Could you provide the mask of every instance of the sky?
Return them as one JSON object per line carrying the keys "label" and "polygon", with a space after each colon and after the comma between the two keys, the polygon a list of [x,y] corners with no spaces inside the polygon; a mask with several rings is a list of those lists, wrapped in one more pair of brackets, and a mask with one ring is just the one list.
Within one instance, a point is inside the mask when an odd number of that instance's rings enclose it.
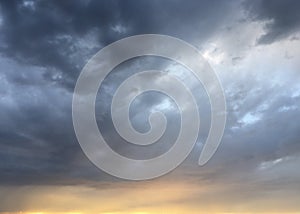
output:
{"label": "sky", "polygon": [[[165,213],[300,213],[300,123],[300,0],[228,0],[148,1],[68,0],[62,1],[0,0],[0,193],[0,214],[31,213],[89,213],[134,213],[138,214]],[[130,75],[148,69],[158,69],[175,74],[191,88],[199,106],[201,125],[196,145],[186,160],[176,169],[162,177],[145,181],[129,181],[113,177],[94,166],[84,154],[76,138],[72,121],[72,98],[76,81],[83,67],[93,55],[107,45],[120,39],[139,34],[163,34],[181,39],[196,47],[218,75],[225,94],[227,106],[227,122],[221,144],[211,160],[204,166],[197,166],[198,158],[208,133],[210,122],[210,108],[207,95],[201,85],[190,75],[188,70],[176,63],[157,57],[140,57],[124,62],[108,75],[98,93],[96,103],[96,119],[99,127],[112,149],[123,155],[140,159],[154,157],[167,151],[178,134],[179,111],[172,100],[160,94],[146,93],[137,98],[131,105],[130,116],[133,126],[140,132],[150,129],[146,118],[153,109],[162,111],[167,115],[168,127],[163,137],[154,145],[142,148],[126,143],[115,130],[110,116],[110,104],[116,88]]]}

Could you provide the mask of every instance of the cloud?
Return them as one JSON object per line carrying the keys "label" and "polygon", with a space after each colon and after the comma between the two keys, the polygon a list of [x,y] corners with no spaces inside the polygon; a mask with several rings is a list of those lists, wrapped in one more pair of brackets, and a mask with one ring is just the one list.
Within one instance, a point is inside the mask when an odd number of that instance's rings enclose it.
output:
{"label": "cloud", "polygon": [[[232,3],[226,3],[214,1],[194,1],[189,4],[183,4],[179,1],[164,1],[163,3],[156,1],[101,1],[70,1],[58,2],[28,1],[15,0],[1,2],[2,25],[1,28],[1,40],[2,38],[1,52],[6,55],[22,62],[33,64],[48,68],[45,77],[55,82],[59,82],[66,87],[72,89],[79,72],[85,63],[99,48],[119,39],[131,35],[147,33],[158,33],[171,35],[191,40],[196,37],[204,39],[211,34],[220,24],[226,20],[226,16],[232,7]],[[52,79],[60,72],[61,79]],[[214,14],[212,17],[208,14]]]}
{"label": "cloud", "polygon": [[[121,65],[105,79],[97,98],[96,110],[97,122],[113,149],[122,154],[143,159],[159,155],[168,149],[176,136],[179,118],[173,103],[165,97],[149,93],[135,100],[130,111],[133,126],[142,132],[149,129],[147,118],[152,109],[163,109],[171,123],[164,138],[151,148],[140,148],[128,145],[115,131],[110,116],[110,104],[113,93],[122,81],[134,73],[149,69],[161,69],[176,75],[191,87],[199,105],[201,121],[201,131],[196,147],[186,161],[176,171],[163,177],[180,183],[188,181],[190,185],[182,187],[170,197],[171,202],[160,197],[156,200],[155,190],[160,190],[161,186],[155,184],[149,194],[155,200],[145,203],[143,191],[137,191],[142,197],[139,205],[148,206],[159,203],[184,202],[182,209],[212,202],[215,197],[222,208],[230,210],[232,204],[242,204],[233,211],[245,210],[259,204],[258,210],[263,210],[264,203],[271,207],[273,203],[267,200],[273,193],[280,207],[296,206],[296,199],[279,201],[284,196],[300,194],[295,190],[300,174],[294,171],[299,160],[299,118],[300,112],[299,61],[298,16],[296,12],[299,4],[292,1],[246,1],[241,5],[239,1],[163,1],[70,1],[56,2],[24,1],[1,1],[0,42],[1,51],[0,64],[0,119],[0,187],[12,196],[5,201],[7,209],[13,211],[15,196],[19,195],[28,204],[40,208],[34,201],[43,196],[49,196],[53,186],[57,195],[66,196],[67,200],[86,203],[95,206],[99,198],[105,203],[107,191],[98,193],[105,188],[112,189],[123,182],[104,173],[90,163],[81,150],[73,131],[71,113],[72,93],[77,76],[87,60],[102,47],[120,38],[141,33],[163,33],[181,38],[197,46],[220,77],[226,95],[228,111],[228,121],[221,147],[207,165],[200,168],[196,164],[208,131],[210,112],[207,96],[203,89],[187,71],[174,63],[149,57],[134,59]],[[34,196],[26,201],[27,193],[13,189],[27,185],[31,191],[38,186],[46,186],[45,193],[34,192]],[[135,199],[135,192],[120,191],[127,196],[117,195],[123,200],[128,199],[127,193]],[[97,199],[90,201],[81,199],[87,192]],[[127,201],[123,204],[135,210],[134,204]],[[181,197],[179,192],[191,193],[190,197]],[[290,184],[285,181],[287,173],[292,178]],[[128,183],[120,188],[132,188]],[[259,44],[271,44],[266,46],[256,45],[257,40]],[[19,208],[27,208],[21,204]],[[89,188],[97,186],[96,190]]]}
{"label": "cloud", "polygon": [[265,23],[265,33],[258,38],[257,43],[260,44],[270,44],[277,41],[281,40],[294,35],[299,32],[300,28],[300,16],[299,12],[300,8],[300,2],[296,0],[289,0],[285,1],[277,0],[272,1],[264,0],[256,0],[252,1],[250,0],[244,2],[245,7],[250,16],[253,20],[260,21]]}
{"label": "cloud", "polygon": [[[71,111],[72,90],[80,70],[89,58],[102,47],[118,39],[128,36],[143,33],[161,33],[175,36],[189,40],[204,40],[224,23],[234,5],[231,1],[227,3],[222,3],[215,1],[195,1],[188,4],[183,4],[179,1],[167,1],[163,3],[156,1],[125,1],[68,1],[60,2],[28,1],[15,0],[0,2],[1,17],[0,40],[2,80],[1,91],[2,95],[1,104],[2,111],[1,132],[1,145],[6,152],[1,153],[2,164],[0,170],[4,172],[1,177],[2,183],[18,183],[22,184],[39,182],[57,182],[52,180],[53,176],[66,176],[58,182],[72,182],[69,180],[92,177],[99,172],[93,168],[84,156],[76,140],[72,126]],[[122,80],[124,73],[120,76],[115,76],[111,79],[113,84],[106,87],[108,93],[98,98],[101,103],[109,104],[109,99],[114,87]],[[82,175],[76,171],[76,167],[83,162],[88,162],[81,167],[87,167]],[[145,99],[140,107],[159,102],[150,96],[151,100]],[[145,115],[140,115],[136,123],[144,126]],[[104,120],[105,128],[110,134],[113,127],[109,125],[108,120]],[[121,146],[114,147],[121,152],[131,151],[130,148],[125,149]],[[164,151],[161,146],[153,150],[154,154]],[[112,146],[119,140],[114,138]],[[99,118],[105,114],[103,109]],[[99,179],[106,178],[102,174]],[[150,68],[156,63],[150,63]],[[128,75],[132,72],[128,70]]]}

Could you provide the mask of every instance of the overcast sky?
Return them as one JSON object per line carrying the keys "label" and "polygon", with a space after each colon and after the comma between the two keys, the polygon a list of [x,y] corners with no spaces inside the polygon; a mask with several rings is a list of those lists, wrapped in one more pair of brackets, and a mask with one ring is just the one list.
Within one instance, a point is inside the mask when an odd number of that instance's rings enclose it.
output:
{"label": "overcast sky", "polygon": [[[151,1],[141,0],[99,1],[93,0],[61,1],[1,0],[0,6],[0,213],[37,212],[125,213],[142,212],[186,213],[213,212],[271,212],[300,212],[300,122],[300,1],[294,0],[228,0]],[[197,165],[198,158],[208,133],[210,113],[208,99],[204,89],[189,75],[187,70],[174,62],[156,57],[142,57],[128,61],[117,67],[105,80],[97,97],[96,113],[98,125],[114,150],[129,157],[148,158],[164,153],[171,145],[178,132],[179,115],[175,104],[168,98],[161,95],[148,93],[132,104],[131,113],[132,123],[137,130],[148,131],[147,115],[155,108],[167,113],[169,125],[163,138],[155,145],[143,148],[126,144],[113,127],[109,112],[110,102],[115,90],[126,78],[134,73],[149,69],[157,69],[174,73],[192,88],[199,104],[201,128],[196,147],[180,167],[160,178],[142,182],[132,182],[114,178],[95,167],[83,153],[76,138],[72,123],[72,97],[75,84],[81,70],[90,58],[106,45],[125,37],[146,33],[170,35],[186,41],[197,47],[218,75],[224,89],[227,103],[227,123],[221,145],[211,160],[203,168]]]}

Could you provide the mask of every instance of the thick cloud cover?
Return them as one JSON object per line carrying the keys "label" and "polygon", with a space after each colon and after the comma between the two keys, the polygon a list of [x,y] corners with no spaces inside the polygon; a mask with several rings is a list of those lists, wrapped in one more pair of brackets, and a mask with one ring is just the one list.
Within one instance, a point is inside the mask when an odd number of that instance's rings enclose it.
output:
{"label": "thick cloud cover", "polygon": [[300,29],[300,16],[299,12],[300,6],[300,2],[295,0],[280,1],[280,0],[269,1],[265,0],[256,0],[252,1],[246,1],[245,4],[250,16],[255,20],[260,20],[266,22],[265,27],[266,32],[258,40],[258,44],[269,44],[275,42],[276,40],[280,40],[288,37],[295,38],[292,35]]}
{"label": "thick cloud cover", "polygon": [[[209,106],[202,87],[197,96],[204,107],[200,107],[203,125],[196,148],[184,164],[178,170],[179,178],[190,179],[197,184],[203,182],[228,182],[247,183],[244,187],[246,192],[251,190],[253,182],[262,190],[286,187],[285,174],[290,175],[289,190],[299,183],[300,175],[295,170],[295,164],[299,163],[300,103],[299,71],[300,65],[297,59],[300,55],[299,32],[299,1],[266,1],[261,0],[249,1],[155,1],[48,1],[13,0],[1,1],[0,24],[0,81],[0,185],[48,184],[74,184],[105,180],[118,181],[94,167],[83,154],[76,139],[72,125],[71,110],[72,92],[80,70],[91,56],[107,44],[130,35],[146,33],[160,33],[178,37],[196,45],[220,76],[226,94],[228,109],[228,121],[222,145],[212,160],[204,167],[199,169],[195,165],[209,126]],[[126,63],[108,77],[97,100],[97,118],[108,138],[115,141],[110,145],[119,152],[134,155],[137,150],[118,145],[120,140],[113,129],[108,109],[112,94],[116,87],[125,77],[146,67],[167,70],[176,74],[193,87],[194,81],[185,76],[185,71],[169,62],[148,58]],[[173,103],[163,97],[148,94],[133,106],[132,113],[133,121],[138,129],[147,129],[145,113],[151,108],[160,108],[168,113],[173,124],[179,119]],[[157,155],[167,148],[159,144],[150,154]],[[171,132],[179,128],[174,126],[167,137],[172,138]],[[145,109],[144,113],[140,113],[139,109]],[[274,173],[279,178],[273,179]]]}
{"label": "thick cloud cover", "polygon": [[[54,1],[50,2],[44,1],[3,1],[1,5],[2,23],[3,21],[1,33],[3,42],[1,48],[3,53],[16,59],[49,68],[45,76],[52,78],[57,68],[61,73],[61,78],[55,81],[61,82],[72,88],[78,73],[88,58],[90,58],[99,48],[119,39],[131,35],[149,33],[158,33],[171,35],[187,39],[191,39],[197,37],[205,38],[221,24],[220,21],[225,21],[224,16],[233,7],[230,2],[226,3],[215,1],[195,1],[188,4],[184,4],[179,1],[165,1],[162,3],[159,1],[100,1]],[[210,14],[216,14],[211,17]],[[54,72],[50,72],[53,68]]]}
{"label": "thick cloud cover", "polygon": [[[1,126],[1,144],[7,152],[3,152],[2,159],[2,174],[1,179],[5,182],[38,182],[34,178],[37,172],[40,176],[62,173],[66,175],[66,171],[76,174],[74,167],[78,164],[76,158],[87,160],[82,154],[76,141],[72,126],[71,115],[71,94],[80,70],[88,59],[102,47],[118,39],[128,36],[143,33],[160,33],[167,34],[190,40],[204,40],[224,22],[226,14],[235,6],[231,3],[222,3],[215,1],[190,2],[192,4],[183,4],[179,1],[175,2],[141,1],[66,1],[62,2],[30,1],[1,1],[1,51],[2,55],[1,70],[3,86],[3,99],[1,103],[3,106]],[[28,174],[29,179],[20,178]],[[106,130],[110,129],[107,123]],[[208,14],[216,14],[212,17]],[[116,78],[113,82],[119,82]],[[98,170],[90,170],[94,172]]]}

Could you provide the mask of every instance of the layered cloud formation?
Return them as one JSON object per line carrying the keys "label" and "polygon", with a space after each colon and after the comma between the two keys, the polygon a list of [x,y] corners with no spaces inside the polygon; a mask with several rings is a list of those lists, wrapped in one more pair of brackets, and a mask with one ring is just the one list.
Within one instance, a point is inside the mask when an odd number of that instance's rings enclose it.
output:
{"label": "layered cloud formation", "polygon": [[[295,0],[214,1],[79,1],[13,1],[0,2],[0,119],[0,212],[32,211],[44,209],[33,201],[37,197],[49,197],[49,185],[54,186],[57,194],[75,195],[74,201],[82,201],[81,195],[87,192],[98,199],[108,197],[113,201],[115,188],[119,188],[125,193],[133,185],[112,177],[94,167],[84,155],[76,139],[72,124],[71,110],[72,94],[79,73],[89,58],[103,47],[117,40],[128,36],[147,33],[164,34],[180,38],[196,46],[218,74],[223,85],[228,106],[228,120],[221,146],[211,161],[204,167],[197,167],[197,160],[208,132],[210,111],[207,96],[202,87],[198,85],[185,69],[170,61],[152,57],[143,57],[123,63],[107,78],[98,95],[96,110],[98,124],[114,149],[120,153],[137,158],[150,157],[161,154],[172,145],[163,142],[172,143],[178,131],[178,110],[171,100],[163,96],[149,93],[133,102],[131,113],[132,122],[136,129],[142,131],[149,129],[146,117],[155,108],[166,113],[170,122],[165,136],[156,146],[142,149],[127,145],[114,130],[109,113],[109,106],[116,87],[127,77],[136,72],[148,69],[159,69],[175,74],[189,85],[198,99],[201,119],[201,130],[196,147],[186,161],[175,171],[149,185],[158,191],[162,184],[170,184],[174,190],[173,198],[160,199],[170,206],[179,200],[183,205],[180,209],[200,210],[209,207],[214,211],[252,211],[282,211],[299,211],[298,187],[300,179],[299,166],[300,138],[300,77],[299,72],[300,40],[300,2]],[[79,210],[86,206],[84,202],[73,209],[71,205],[64,209],[54,209],[56,203],[54,199],[46,210],[63,211]],[[91,209],[95,211],[108,212],[114,208],[113,204]],[[135,210],[134,205],[121,198],[123,209]],[[30,196],[22,189],[28,186],[30,190],[42,186]],[[181,193],[187,194],[190,187],[192,197],[178,197]],[[154,207],[160,202],[154,201],[145,207]],[[96,192],[101,190],[112,195],[104,196]],[[146,195],[152,198],[156,195],[149,190]],[[145,202],[140,200],[136,206],[141,208]],[[200,200],[205,201],[199,208],[197,204]],[[81,186],[75,191],[72,185]],[[134,195],[134,191],[129,190],[128,195]],[[73,190],[65,190],[67,184]],[[213,209],[213,205],[219,205],[219,209]],[[13,200],[18,196],[19,203]],[[273,201],[278,204],[272,208]]]}

